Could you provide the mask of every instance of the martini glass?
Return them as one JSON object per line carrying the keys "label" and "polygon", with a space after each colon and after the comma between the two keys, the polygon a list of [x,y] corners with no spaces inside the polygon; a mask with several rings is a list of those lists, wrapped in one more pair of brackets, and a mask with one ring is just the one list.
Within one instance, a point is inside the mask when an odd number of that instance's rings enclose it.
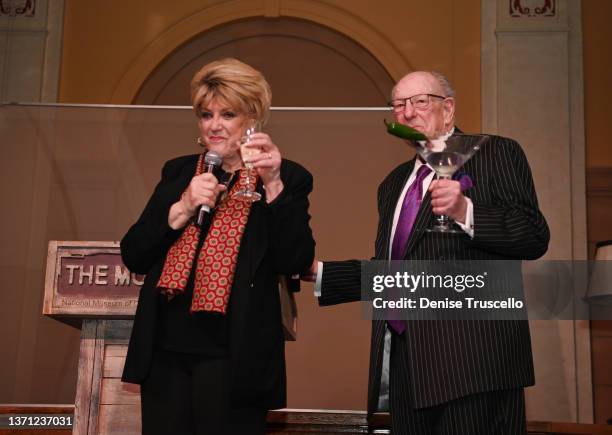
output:
{"label": "martini glass", "polygon": [[232,197],[239,200],[247,202],[255,202],[261,200],[261,194],[255,191],[255,185],[256,179],[254,173],[254,168],[252,163],[248,161],[251,156],[258,154],[262,151],[256,148],[245,146],[250,143],[252,135],[260,130],[260,123],[254,120],[250,120],[247,125],[244,135],[240,138],[240,149],[241,157],[245,165],[247,171],[246,184],[243,188],[233,194]]}
{"label": "martini glass", "polygon": [[[437,175],[437,179],[451,179],[457,170],[462,166],[480,149],[481,145],[489,139],[490,135],[476,134],[472,135],[464,134],[455,134],[445,139],[432,139],[423,145],[416,147],[417,153],[430,165]],[[436,216],[436,221],[432,228],[426,229],[427,232],[453,233],[463,233],[462,230],[453,228],[452,223],[448,216],[444,215]]]}

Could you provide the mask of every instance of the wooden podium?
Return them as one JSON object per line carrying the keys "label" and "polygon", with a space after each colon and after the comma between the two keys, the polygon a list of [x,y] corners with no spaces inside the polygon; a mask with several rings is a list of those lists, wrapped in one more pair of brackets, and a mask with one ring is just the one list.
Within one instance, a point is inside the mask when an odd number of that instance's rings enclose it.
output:
{"label": "wooden podium", "polygon": [[118,242],[87,242],[49,241],[43,309],[44,314],[75,326],[81,325],[81,336],[73,432],[78,435],[111,434],[140,434],[140,409],[139,386],[122,383],[120,379],[126,354],[133,317],[137,303],[139,289],[143,282],[143,276],[130,273],[121,261]]}

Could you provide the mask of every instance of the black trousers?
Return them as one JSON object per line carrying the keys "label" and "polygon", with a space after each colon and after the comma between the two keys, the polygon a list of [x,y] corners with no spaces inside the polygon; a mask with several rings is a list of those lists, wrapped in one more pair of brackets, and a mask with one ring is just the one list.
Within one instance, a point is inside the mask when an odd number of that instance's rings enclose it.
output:
{"label": "black trousers", "polygon": [[230,403],[229,363],[226,358],[161,351],[156,351],[153,359],[150,376],[141,386],[142,435],[264,435],[267,410],[260,408],[231,408]]}
{"label": "black trousers", "polygon": [[414,409],[411,393],[408,389],[410,382],[410,373],[407,365],[408,357],[405,341],[394,333],[391,347],[389,392],[392,435],[467,435],[511,435],[526,434],[526,425],[524,388],[479,393],[459,398],[450,402],[427,408]]}

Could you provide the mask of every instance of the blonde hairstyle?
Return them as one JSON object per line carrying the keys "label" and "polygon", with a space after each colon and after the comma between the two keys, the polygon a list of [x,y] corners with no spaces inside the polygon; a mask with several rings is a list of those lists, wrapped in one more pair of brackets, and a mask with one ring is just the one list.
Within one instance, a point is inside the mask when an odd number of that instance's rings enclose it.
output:
{"label": "blonde hairstyle", "polygon": [[194,110],[198,117],[202,117],[202,108],[206,107],[214,99],[218,99],[228,104],[231,108],[257,120],[263,123],[267,120],[271,103],[271,88],[261,73],[250,66],[234,58],[226,58],[206,64],[196,73],[191,82],[191,97]]}

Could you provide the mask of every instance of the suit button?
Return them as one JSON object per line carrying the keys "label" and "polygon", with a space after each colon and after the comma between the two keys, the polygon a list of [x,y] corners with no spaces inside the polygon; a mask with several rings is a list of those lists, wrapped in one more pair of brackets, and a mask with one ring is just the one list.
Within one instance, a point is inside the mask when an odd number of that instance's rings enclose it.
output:
{"label": "suit button", "polygon": [[250,283],[250,287],[253,288],[254,287],[254,283]]}

